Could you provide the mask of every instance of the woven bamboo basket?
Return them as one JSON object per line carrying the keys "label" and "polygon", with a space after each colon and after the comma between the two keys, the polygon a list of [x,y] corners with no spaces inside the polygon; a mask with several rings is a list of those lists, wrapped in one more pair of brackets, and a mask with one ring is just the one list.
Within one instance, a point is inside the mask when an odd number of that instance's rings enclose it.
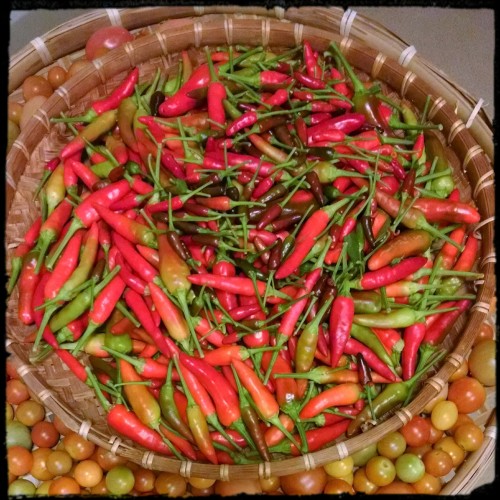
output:
{"label": "woven bamboo basket", "polygon": [[[42,175],[42,164],[58,154],[65,139],[60,125],[50,124],[50,118],[65,112],[76,114],[83,112],[92,100],[110,92],[134,65],[140,68],[141,81],[148,80],[159,66],[167,73],[175,71],[177,54],[187,48],[193,57],[203,53],[203,47],[230,44],[261,45],[279,48],[292,47],[307,39],[317,50],[325,50],[331,41],[337,42],[351,63],[359,70],[383,82],[421,110],[430,95],[429,119],[443,124],[443,132],[457,183],[464,199],[473,199],[483,218],[474,230],[481,237],[481,251],[477,266],[485,278],[476,282],[477,298],[469,313],[460,318],[447,340],[448,355],[437,372],[431,374],[410,404],[367,432],[314,453],[277,462],[246,465],[212,465],[172,459],[149,452],[110,432],[105,422],[105,416],[92,391],[72,375],[64,364],[53,355],[36,367],[29,362],[29,347],[22,340],[31,332],[17,320],[17,289],[9,298],[7,312],[7,349],[32,393],[70,428],[97,444],[148,468],[178,473],[185,477],[194,476],[226,480],[239,478],[279,476],[314,468],[349,455],[401,427],[415,415],[442,389],[469,351],[477,331],[487,316],[495,292],[494,211],[493,153],[491,123],[474,98],[451,82],[430,64],[408,49],[407,44],[373,21],[338,8],[307,7],[269,10],[255,7],[208,6],[204,7],[158,7],[131,9],[109,9],[92,11],[34,40],[11,59],[9,89],[11,99],[22,101],[21,82],[30,74],[44,74],[55,64],[68,68],[73,61],[81,57],[86,40],[97,28],[113,24],[121,24],[133,32],[146,29],[146,34],[90,63],[55,92],[35,114],[16,141],[7,157],[6,214],[6,236],[7,258],[38,213],[38,208],[32,196]],[[496,420],[488,420],[494,407],[494,390],[481,415],[488,430],[484,445],[457,475],[457,486],[449,485],[447,493],[458,493],[478,470],[481,461],[494,455]]]}

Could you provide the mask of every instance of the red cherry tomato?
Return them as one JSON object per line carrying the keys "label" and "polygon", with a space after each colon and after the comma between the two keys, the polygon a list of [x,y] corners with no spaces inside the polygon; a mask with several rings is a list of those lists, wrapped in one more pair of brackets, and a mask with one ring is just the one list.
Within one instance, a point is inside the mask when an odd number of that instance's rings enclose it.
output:
{"label": "red cherry tomato", "polygon": [[129,31],[122,27],[118,26],[108,26],[95,31],[90,37],[87,42],[85,49],[86,58],[90,61],[103,55],[108,51],[113,49],[125,43],[134,39],[133,35]]}

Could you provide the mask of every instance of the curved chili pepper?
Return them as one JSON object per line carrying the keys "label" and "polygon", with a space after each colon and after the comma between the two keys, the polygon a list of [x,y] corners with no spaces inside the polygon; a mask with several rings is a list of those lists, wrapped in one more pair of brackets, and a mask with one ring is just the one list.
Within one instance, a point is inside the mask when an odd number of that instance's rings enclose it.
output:
{"label": "curved chili pepper", "polygon": [[333,302],[330,314],[329,330],[330,348],[330,366],[336,367],[345,348],[351,330],[354,314],[354,302],[351,297],[338,295]]}
{"label": "curved chili pepper", "polygon": [[427,328],[423,341],[432,345],[436,345],[440,343],[456,321],[456,320],[468,310],[472,304],[472,301],[468,300],[460,300],[455,303],[456,310],[451,311],[440,314],[438,318]]}
{"label": "curved chili pepper", "polygon": [[405,381],[410,379],[414,375],[417,363],[418,350],[424,338],[427,329],[425,322],[418,322],[405,328],[403,335],[404,344],[401,356],[402,377]]}

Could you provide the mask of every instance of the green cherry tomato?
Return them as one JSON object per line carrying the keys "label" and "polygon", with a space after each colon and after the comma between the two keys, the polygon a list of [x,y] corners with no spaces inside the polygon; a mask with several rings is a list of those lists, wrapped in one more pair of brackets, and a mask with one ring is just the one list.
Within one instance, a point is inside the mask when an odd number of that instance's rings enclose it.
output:
{"label": "green cherry tomato", "polygon": [[12,446],[21,446],[30,450],[32,446],[32,442],[30,430],[27,426],[17,421],[9,421],[6,426],[6,447],[8,448]]}
{"label": "green cherry tomato", "polygon": [[401,433],[396,431],[388,434],[383,437],[377,444],[377,449],[379,454],[390,459],[394,459],[398,457],[404,453],[406,449],[407,445],[405,439]]}
{"label": "green cherry tomato", "polygon": [[397,458],[395,463],[396,473],[399,479],[407,483],[413,483],[418,481],[424,476],[425,472],[425,466],[422,460],[418,456],[409,453],[405,453]]}
{"label": "green cherry tomato", "polygon": [[496,341],[491,339],[483,340],[473,347],[469,359],[469,369],[472,376],[485,386],[494,386],[496,382]]}
{"label": "green cherry tomato", "polygon": [[111,494],[118,495],[126,495],[133,489],[135,481],[134,475],[132,471],[127,467],[122,465],[118,465],[110,470],[107,474],[105,480],[106,487]]}
{"label": "green cherry tomato", "polygon": [[352,454],[353,463],[355,467],[361,467],[367,464],[369,460],[377,455],[377,444],[373,443],[362,449]]}
{"label": "green cherry tomato", "polygon": [[31,482],[25,479],[17,479],[12,482],[9,486],[7,492],[8,496],[34,496],[36,491],[36,486]]}

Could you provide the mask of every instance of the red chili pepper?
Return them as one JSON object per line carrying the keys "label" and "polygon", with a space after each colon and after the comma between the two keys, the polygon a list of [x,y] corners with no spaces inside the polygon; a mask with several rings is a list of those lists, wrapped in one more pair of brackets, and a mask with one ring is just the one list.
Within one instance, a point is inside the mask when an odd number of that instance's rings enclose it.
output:
{"label": "red chili pepper", "polygon": [[469,300],[459,300],[453,306],[458,308],[455,310],[440,314],[436,320],[428,327],[423,340],[424,343],[428,343],[432,345],[436,345],[440,343],[459,317],[465,313],[469,309],[473,302]]}
{"label": "red chili pepper", "polygon": [[223,333],[219,330],[213,328],[209,321],[205,318],[194,318],[193,325],[194,329],[198,336],[200,340],[205,339],[213,345],[217,347],[221,347],[225,338]]}
{"label": "red chili pepper", "polygon": [[298,416],[302,419],[312,418],[320,414],[326,409],[333,407],[350,405],[355,403],[361,397],[362,389],[360,385],[355,383],[342,383],[323,391],[315,397],[311,398],[301,410]]}
{"label": "red chili pepper", "polygon": [[405,278],[422,268],[427,262],[427,258],[419,256],[405,258],[393,266],[386,266],[374,271],[366,272],[363,277],[357,280],[352,283],[353,288],[368,290],[380,289],[378,288],[389,285]]}
{"label": "red chili pepper", "polygon": [[45,300],[52,300],[57,296],[60,290],[76,268],[78,263],[83,235],[83,231],[78,231],[71,239],[57,263],[45,287],[44,294]]}
{"label": "red chili pepper", "polygon": [[468,235],[464,248],[462,252],[459,256],[453,268],[454,271],[470,271],[476,261],[479,247],[479,240],[472,233]]}
{"label": "red chili pepper", "polygon": [[103,188],[91,194],[74,209],[72,222],[62,242],[58,245],[56,250],[47,263],[49,270],[53,265],[69,240],[78,229],[91,227],[92,223],[99,221],[100,217],[93,205],[98,204],[107,208],[114,202],[124,196],[131,190],[128,182],[124,179]]}
{"label": "red chili pepper", "polygon": [[[120,266],[120,270],[119,275],[126,285],[127,286],[143,296],[146,290],[147,285],[144,280],[134,274],[129,267],[116,247],[112,247],[110,253],[117,254],[110,258],[110,263],[113,257],[115,262],[114,264]],[[108,268],[113,269],[115,266],[110,264]]]}
{"label": "red chili pepper", "polygon": [[226,120],[225,115],[225,110],[223,104],[223,100],[226,99],[227,95],[225,87],[221,82],[215,81],[216,82],[211,82],[208,88],[207,99],[208,116],[211,121],[210,128],[214,130],[224,128]]}
{"label": "red chili pepper", "polygon": [[424,215],[427,221],[433,223],[451,223],[474,224],[479,222],[481,218],[480,214],[475,208],[468,204],[459,202],[449,202],[451,201],[435,198],[428,198],[420,197],[415,200],[413,207],[421,211]]}
{"label": "red chili pepper", "polygon": [[426,333],[426,322],[419,322],[406,328],[405,329],[403,335],[404,344],[401,356],[402,376],[403,380],[408,380],[414,375],[417,364],[418,351]]}
{"label": "red chili pepper", "polygon": [[132,95],[139,78],[139,68],[135,67],[119,85],[112,91],[110,95],[105,98],[95,101],[92,103],[91,107],[97,115],[101,115],[105,112],[111,110],[116,109],[124,99]]}
{"label": "red chili pepper", "polygon": [[307,40],[303,42],[303,51],[304,63],[305,63],[308,76],[315,78],[321,79],[323,77],[323,73],[321,68],[318,63],[317,59],[311,46]]}
{"label": "red chili pepper", "polygon": [[304,223],[296,238],[296,243],[291,253],[279,267],[275,275],[276,279],[282,279],[287,277],[291,274],[295,272],[316,242],[316,237],[323,232],[334,213],[345,204],[349,200],[345,199],[324,207],[323,207],[312,214],[310,218]]}
{"label": "red chili pepper", "polygon": [[338,365],[340,358],[344,351],[346,343],[349,338],[351,328],[354,315],[354,302],[352,297],[338,295],[333,302],[330,314],[329,330],[330,350],[330,366],[335,367]]}
{"label": "red chili pepper", "polygon": [[79,161],[68,159],[65,163],[65,170],[67,164],[69,169],[70,168],[85,185],[90,191],[94,185],[100,181],[100,178],[86,165]]}
{"label": "red chili pepper", "polygon": [[[276,359],[272,365],[270,379],[273,383],[275,387],[276,400],[281,408],[288,406],[298,399],[298,389],[296,381],[292,378],[284,377],[275,377],[276,374],[289,374],[293,372],[292,367],[290,362],[280,355]],[[263,369],[267,371],[272,362],[272,353],[269,351],[265,351],[262,356],[262,360],[261,361]]]}
{"label": "red chili pepper", "polygon": [[262,102],[270,106],[281,106],[287,102],[289,97],[287,90],[283,88],[279,88],[270,96],[264,99],[263,100]]}
{"label": "red chili pepper", "polygon": [[[216,262],[213,266],[212,271],[216,275],[226,277],[234,277],[236,274],[236,270],[234,265],[230,262],[221,260]],[[220,290],[216,290],[216,295],[219,301],[226,311],[230,311],[236,307],[238,303],[236,295],[232,293]]]}
{"label": "red chili pepper", "polygon": [[18,317],[20,321],[27,325],[34,323],[34,312],[32,302],[34,292],[41,276],[35,270],[39,261],[39,251],[35,248],[26,255],[24,261],[20,274],[19,281]]}
{"label": "red chili pepper", "polygon": [[361,353],[372,370],[376,372],[383,377],[391,381],[396,381],[396,376],[381,359],[373,353],[373,351],[360,342],[352,338],[349,338],[346,343],[344,350],[345,354],[355,355]]}
{"label": "red chili pepper", "polygon": [[159,277],[159,271],[137,252],[134,245],[128,240],[117,233],[113,232],[112,235],[112,240],[129,266],[130,266],[135,273],[147,283],[151,282]]}
{"label": "red chili pepper", "polygon": [[164,336],[159,328],[155,325],[149,309],[141,296],[136,292],[130,289],[125,289],[124,298],[127,304],[134,313],[139,321],[147,332],[151,337],[162,354],[169,358],[179,350],[173,341],[169,338]]}

